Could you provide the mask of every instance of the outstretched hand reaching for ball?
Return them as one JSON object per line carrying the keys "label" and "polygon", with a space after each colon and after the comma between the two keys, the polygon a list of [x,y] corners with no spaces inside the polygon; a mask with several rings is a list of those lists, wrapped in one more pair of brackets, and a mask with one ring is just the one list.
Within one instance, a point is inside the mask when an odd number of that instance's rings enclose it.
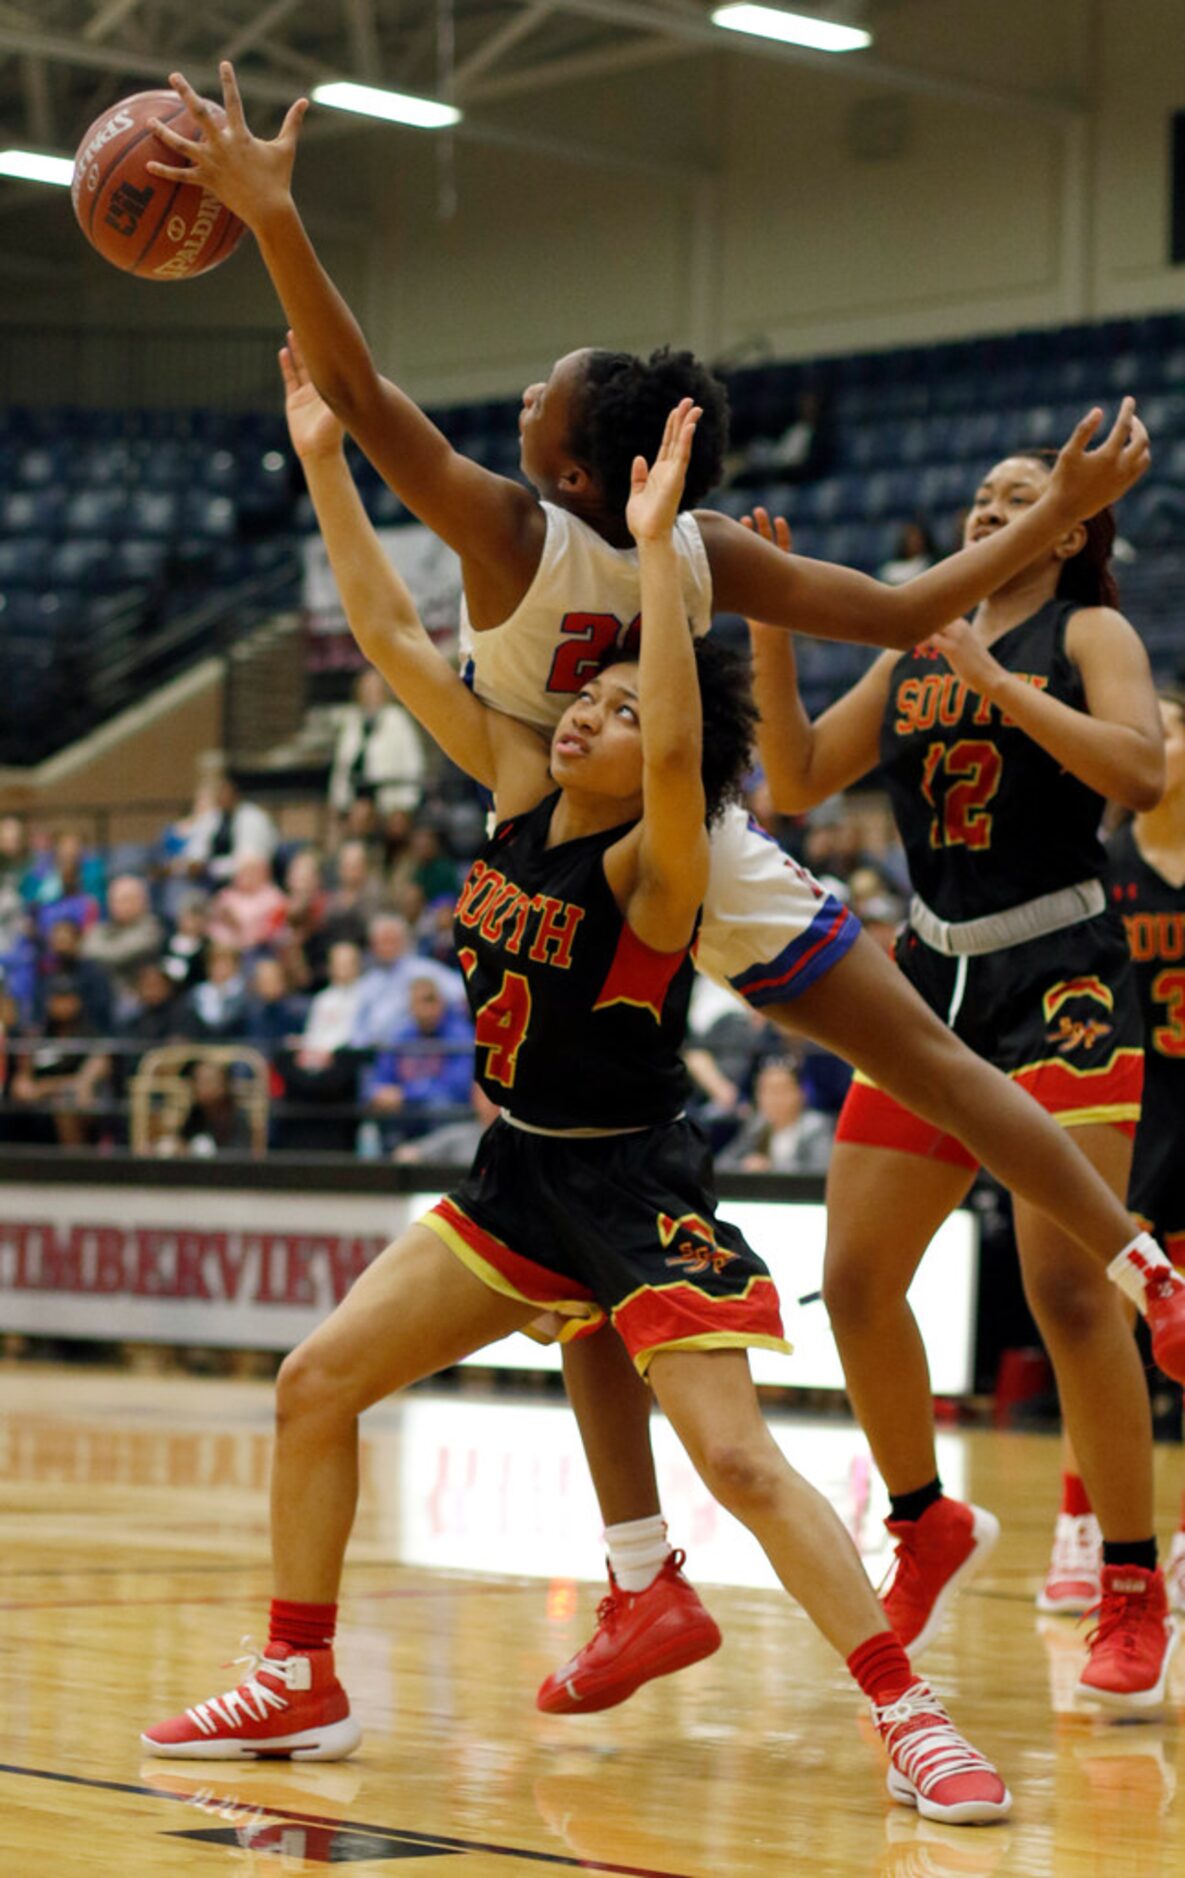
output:
{"label": "outstretched hand reaching for ball", "polygon": [[181,73],[170,74],[169,83],[200,126],[201,141],[189,140],[158,120],[152,120],[156,135],[185,161],[175,166],[151,161],[147,167],[152,173],[169,180],[205,186],[255,232],[270,210],[283,206],[290,198],[292,173],[300,127],[308,107],[308,99],[298,99],[289,109],[277,137],[269,141],[255,137],[248,128],[232,63],[225,61],[219,66],[224,96],[222,105],[201,98]]}
{"label": "outstretched hand reaching for ball", "polygon": [[703,410],[685,397],[668,417],[659,450],[651,467],[641,455],[634,459],[631,476],[631,493],[626,510],[626,521],[634,540],[640,544],[662,539],[672,528],[678,512],[695,431]]}
{"label": "outstretched hand reaching for ball", "polygon": [[340,451],[345,433],[343,426],[314,386],[294,334],[290,329],[279,357],[285,389],[287,423],[292,444],[302,462],[334,456]]}

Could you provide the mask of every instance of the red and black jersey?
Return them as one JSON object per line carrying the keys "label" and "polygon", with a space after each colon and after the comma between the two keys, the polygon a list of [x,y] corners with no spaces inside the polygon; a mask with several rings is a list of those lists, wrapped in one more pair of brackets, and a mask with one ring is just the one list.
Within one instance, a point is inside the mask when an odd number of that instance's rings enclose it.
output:
{"label": "red and black jersey", "polygon": [[1180,1142],[1181,1158],[1185,1162],[1185,887],[1175,887],[1143,858],[1129,822],[1112,837],[1109,847],[1111,903],[1123,918],[1138,989],[1145,1035],[1144,1117],[1172,1127]]}
{"label": "red and black jersey", "polygon": [[[952,922],[972,920],[1105,873],[1105,855],[1099,835],[1103,799],[1066,771],[993,703],[968,688],[929,641],[902,655],[893,669],[880,743],[884,776],[915,890],[938,916]],[[1065,650],[1066,629],[1077,603],[1054,600],[993,642],[991,653],[1006,669],[1074,709],[1086,709],[1081,676]]]}
{"label": "red and black jersey", "polygon": [[657,953],[640,941],[622,916],[604,875],[604,856],[631,824],[547,847],[556,794],[529,812],[500,825],[473,864],[458,900],[453,931],[475,1025],[477,1077],[489,1097],[519,1120],[544,1128],[635,1128],[668,1122],[682,1109],[688,1083],[681,1055],[694,970],[689,947],[673,953]]}

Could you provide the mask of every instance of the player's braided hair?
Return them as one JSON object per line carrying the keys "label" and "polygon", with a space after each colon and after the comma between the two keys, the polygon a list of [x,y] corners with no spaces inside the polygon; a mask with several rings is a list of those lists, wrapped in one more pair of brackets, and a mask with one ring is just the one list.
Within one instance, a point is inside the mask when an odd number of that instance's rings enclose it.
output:
{"label": "player's braided hair", "polygon": [[[693,640],[702,709],[702,741],[701,774],[705,796],[707,825],[714,825],[729,804],[742,798],[745,775],[751,767],[759,714],[752,694],[749,663],[744,656],[718,639],[706,636]],[[614,651],[603,661],[600,670],[636,657],[636,652],[622,648]]]}
{"label": "player's braided hair", "polygon": [[658,452],[669,413],[686,396],[703,410],[695,435],[680,508],[695,507],[721,480],[728,437],[728,398],[725,386],[691,353],[662,347],[645,358],[632,354],[598,349],[589,354],[583,391],[574,401],[569,446],[572,454],[599,479],[608,510],[623,515],[629,497],[632,462],[638,454],[651,464]]}
{"label": "player's braided hair", "polygon": [[[1082,606],[1119,607],[1119,589],[1111,564],[1116,534],[1116,523],[1113,509],[1108,505],[1084,523],[1087,538],[1080,552],[1062,564],[1055,597],[1073,601]],[[1016,456],[1040,463],[1051,471],[1060,452],[1050,446],[1017,450]]]}

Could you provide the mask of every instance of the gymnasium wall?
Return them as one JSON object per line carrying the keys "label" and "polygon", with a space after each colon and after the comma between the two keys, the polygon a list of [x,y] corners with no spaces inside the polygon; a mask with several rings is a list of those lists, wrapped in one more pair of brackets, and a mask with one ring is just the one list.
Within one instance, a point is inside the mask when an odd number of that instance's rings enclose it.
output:
{"label": "gymnasium wall", "polygon": [[[683,53],[642,68],[546,91],[486,97],[474,112],[533,150],[458,138],[452,146],[412,132],[358,130],[327,118],[312,128],[300,160],[299,193],[332,270],[361,314],[380,358],[423,400],[477,397],[515,390],[568,347],[591,341],[637,348],[671,336],[715,356],[809,355],[1179,306],[1182,273],[1167,266],[1169,114],[1185,105],[1180,0],[999,0],[989,8],[931,0],[906,0],[886,11],[878,55],[893,63],[1053,100],[1094,99],[1086,115],[988,108],[965,99],[919,94],[748,55]],[[244,252],[212,278],[174,289],[129,282],[84,253],[61,200],[47,213],[46,265],[65,271],[4,298],[0,319],[42,325],[42,365],[26,359],[18,382],[88,402],[246,401],[270,396],[270,344],[279,322],[257,257]],[[45,326],[90,331],[90,364],[72,366],[43,339]],[[613,151],[617,167],[572,161],[553,152],[565,140]],[[0,391],[11,391],[12,364],[0,366]]]}

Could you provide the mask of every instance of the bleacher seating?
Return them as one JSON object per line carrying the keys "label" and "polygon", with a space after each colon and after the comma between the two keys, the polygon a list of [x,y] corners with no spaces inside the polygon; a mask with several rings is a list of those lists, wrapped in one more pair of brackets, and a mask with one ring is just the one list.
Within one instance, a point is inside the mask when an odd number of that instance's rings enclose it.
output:
{"label": "bleacher seating", "polygon": [[[1168,677],[1185,661],[1185,630],[1177,621],[1175,581],[1185,554],[1185,315],[1167,314],[866,354],[754,365],[727,373],[733,416],[733,480],[709,500],[735,516],[759,503],[791,519],[799,552],[873,571],[893,555],[903,523],[920,514],[944,549],[984,467],[1011,448],[1059,443],[1089,405],[1136,391],[1155,443],[1152,471],[1121,508],[1120,530],[1138,556],[1121,569],[1126,605],[1149,643],[1159,675]],[[50,710],[101,649],[94,642],[94,608],[124,592],[139,593],[157,631],[195,597],[278,567],[298,533],[314,527],[279,412],[70,410],[14,409],[0,415],[0,645],[7,676],[0,702],[0,750],[8,761],[31,710]],[[456,446],[503,474],[517,474],[517,399],[457,405],[434,414]],[[811,481],[788,481],[775,447],[807,392],[822,400],[825,459]],[[809,659],[808,703],[815,709],[851,679],[851,649],[825,646]],[[352,454],[363,498],[375,523],[389,527],[412,519],[367,462]]]}

